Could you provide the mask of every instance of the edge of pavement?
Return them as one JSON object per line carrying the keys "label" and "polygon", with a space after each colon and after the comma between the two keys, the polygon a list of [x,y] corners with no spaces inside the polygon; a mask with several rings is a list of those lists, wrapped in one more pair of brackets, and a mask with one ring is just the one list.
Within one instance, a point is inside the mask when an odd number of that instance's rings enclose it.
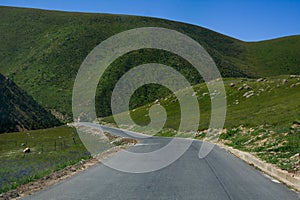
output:
{"label": "edge of pavement", "polygon": [[300,192],[300,177],[296,176],[296,175],[283,170],[271,164],[266,162],[247,152],[241,151],[225,145],[223,144],[218,143],[215,145],[217,145],[228,152],[229,152],[247,163],[252,166],[258,169],[268,175],[276,179],[285,184],[291,188],[299,192]]}
{"label": "edge of pavement", "polygon": [[[237,149],[225,145],[221,143],[216,142],[212,142],[205,140],[199,140],[201,141],[210,143],[219,147],[232,154],[250,165],[277,180],[286,185],[297,192],[300,192],[300,177],[292,173],[290,173],[264,161],[248,152],[241,151]],[[199,141],[198,139],[190,138],[181,138],[183,139]],[[115,127],[111,127],[110,124],[106,124],[105,126],[117,129],[119,129]],[[121,130],[126,131],[125,129],[121,129]]]}

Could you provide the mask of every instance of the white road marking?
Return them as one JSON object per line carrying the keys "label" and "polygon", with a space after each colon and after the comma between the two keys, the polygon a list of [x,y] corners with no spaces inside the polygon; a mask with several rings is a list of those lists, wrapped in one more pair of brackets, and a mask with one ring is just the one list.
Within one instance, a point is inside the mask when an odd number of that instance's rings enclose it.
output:
{"label": "white road marking", "polygon": [[157,145],[160,143],[139,143],[134,146],[148,146],[153,145]]}
{"label": "white road marking", "polygon": [[279,183],[280,185],[281,182],[277,180],[266,174],[262,174],[273,182],[275,183]]}

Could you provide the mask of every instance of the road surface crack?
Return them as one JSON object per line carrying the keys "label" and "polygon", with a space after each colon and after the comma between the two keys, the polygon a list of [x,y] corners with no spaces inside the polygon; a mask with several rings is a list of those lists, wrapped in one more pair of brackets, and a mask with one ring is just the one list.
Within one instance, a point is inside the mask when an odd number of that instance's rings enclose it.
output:
{"label": "road surface crack", "polygon": [[228,199],[233,200],[233,199],[229,193],[229,191],[227,190],[225,185],[217,175],[215,169],[213,167],[205,157],[204,159],[205,161],[211,170],[218,181],[225,192],[228,198]]}

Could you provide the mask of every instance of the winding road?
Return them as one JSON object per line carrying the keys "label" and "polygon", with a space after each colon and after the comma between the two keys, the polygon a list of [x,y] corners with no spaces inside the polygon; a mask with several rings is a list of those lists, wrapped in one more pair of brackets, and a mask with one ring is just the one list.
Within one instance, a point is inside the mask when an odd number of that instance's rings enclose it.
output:
{"label": "winding road", "polygon": [[[172,200],[179,199],[228,200],[234,199],[239,200],[253,199],[258,200],[290,200],[299,199],[299,195],[282,184],[265,175],[219,147],[215,146],[208,156],[202,159],[197,156],[200,148],[203,143],[200,141],[193,141],[185,153],[177,160],[168,166],[156,171],[145,173],[128,173],[115,170],[110,168],[103,164],[99,164],[79,174],[60,183],[50,187],[24,199],[39,200],[80,200],[120,200],[149,199],[154,200],[165,199]],[[131,147],[128,151],[141,153],[154,151],[166,145],[170,142],[170,138],[151,137],[149,138],[141,139],[138,145]],[[131,159],[127,159],[126,154],[120,152],[115,155],[115,159],[120,160],[119,164],[134,168],[143,163]],[[136,137],[132,134],[115,129],[102,126],[104,130],[116,135],[124,137]],[[160,162],[162,158],[156,158],[149,162]],[[85,125],[99,128],[99,126],[90,124]],[[145,162],[150,160],[145,157]],[[180,142],[177,149],[180,150]],[[183,144],[185,139],[182,139]]]}

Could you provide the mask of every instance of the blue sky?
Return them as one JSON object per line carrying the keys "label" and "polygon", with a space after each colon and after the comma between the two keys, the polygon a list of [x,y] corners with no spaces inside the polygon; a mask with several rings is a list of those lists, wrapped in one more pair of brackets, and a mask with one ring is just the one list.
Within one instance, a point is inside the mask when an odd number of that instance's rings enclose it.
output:
{"label": "blue sky", "polygon": [[148,16],[163,18],[190,23],[205,27],[242,40],[249,41],[255,41],[291,35],[300,34],[300,0],[254,0],[250,1],[236,0],[83,0],[15,0],[0,0],[0,5],[38,8],[56,10],[77,11],[103,13],[124,14]]}

